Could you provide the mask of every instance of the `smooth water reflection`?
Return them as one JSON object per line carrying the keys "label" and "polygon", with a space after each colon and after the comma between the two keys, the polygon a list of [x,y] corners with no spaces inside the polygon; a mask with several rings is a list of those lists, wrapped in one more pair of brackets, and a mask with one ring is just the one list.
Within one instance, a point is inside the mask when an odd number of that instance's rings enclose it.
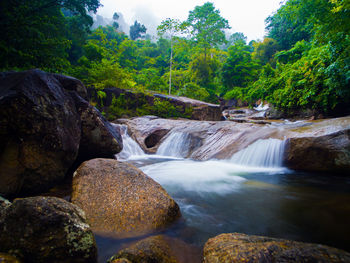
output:
{"label": "smooth water reflection", "polygon": [[244,167],[221,161],[212,161],[200,162],[188,160],[178,160],[153,164],[140,167],[144,172],[162,185],[180,206],[185,222],[184,227],[174,234],[193,244],[202,245],[211,237],[222,233],[235,232],[258,235],[262,235],[330,245],[350,251],[350,229],[347,225],[350,221],[350,180],[342,177],[298,173],[279,168]]}

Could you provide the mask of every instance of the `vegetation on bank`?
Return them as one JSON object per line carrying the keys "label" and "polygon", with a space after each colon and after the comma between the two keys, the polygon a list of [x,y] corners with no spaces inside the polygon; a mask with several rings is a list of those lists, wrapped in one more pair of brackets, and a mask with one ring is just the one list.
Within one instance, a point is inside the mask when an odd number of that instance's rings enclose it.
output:
{"label": "vegetation on bank", "polygon": [[[267,100],[277,108],[287,113],[305,109],[311,109],[327,115],[345,113],[350,110],[349,102],[350,98],[350,5],[348,0],[287,0],[277,12],[266,19],[267,36],[262,40],[246,42],[246,38],[241,32],[226,36],[225,31],[230,26],[211,2],[206,3],[189,12],[188,20],[167,19],[158,27],[159,37],[155,40],[146,35],[147,28],[136,21],[131,27],[131,38],[119,30],[117,12],[113,17],[114,21],[112,25],[91,30],[92,19],[87,12],[96,12],[100,4],[98,0],[68,0],[62,1],[36,0],[30,1],[20,0],[14,5],[12,1],[6,0],[0,2],[0,24],[3,30],[3,34],[0,40],[0,70],[21,70],[36,67],[48,71],[72,75],[82,80],[86,85],[95,87],[100,97],[104,96],[102,90],[107,87],[116,87],[144,92],[148,90],[185,96],[210,102],[217,102],[217,95],[228,99],[235,98],[252,104],[259,99]],[[156,104],[149,110],[146,105],[138,110],[140,115],[146,112],[162,112],[170,107]],[[120,107],[126,109],[121,102],[115,101],[113,111],[118,112]]]}
{"label": "vegetation on bank", "polygon": [[114,95],[112,95],[112,100],[110,105],[105,108],[103,104],[103,100],[97,100],[98,102],[93,104],[99,108],[105,110],[101,113],[106,116],[107,119],[111,121],[120,118],[128,118],[137,116],[154,115],[163,118],[186,118],[190,119],[192,115],[193,111],[192,107],[188,105],[175,105],[166,99],[162,99],[148,95],[144,93],[135,93],[134,98],[128,97],[128,93],[122,94],[117,97]]}

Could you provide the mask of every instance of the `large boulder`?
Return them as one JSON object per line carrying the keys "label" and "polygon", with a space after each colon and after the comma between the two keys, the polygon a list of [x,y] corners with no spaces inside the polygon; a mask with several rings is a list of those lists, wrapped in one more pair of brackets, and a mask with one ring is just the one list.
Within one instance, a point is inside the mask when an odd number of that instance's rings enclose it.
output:
{"label": "large boulder", "polygon": [[317,262],[321,263],[340,262],[350,262],[350,253],[344,251],[339,249],[317,244],[313,244],[259,236],[248,235],[236,233],[231,233],[227,234],[222,234],[208,240],[205,245],[203,254],[204,258],[203,263],[222,263],[249,262],[253,263],[268,262]]}
{"label": "large boulder", "polygon": [[200,249],[196,247],[189,245],[182,241],[178,239],[172,238],[162,235],[158,235],[156,236],[152,236],[137,242],[130,246],[120,251],[115,255],[108,260],[109,263],[114,263],[119,262],[116,260],[129,260],[129,262],[138,263],[184,263],[189,262],[193,263],[197,262],[201,262]]}
{"label": "large boulder", "polygon": [[287,142],[285,157],[285,164],[291,169],[308,171],[329,172],[348,172],[350,169],[350,129],[346,129],[328,135],[308,137],[304,137],[290,138]]}
{"label": "large boulder", "polygon": [[122,149],[121,137],[105,120],[98,110],[91,106],[83,98],[87,97],[86,89],[80,81],[71,77],[55,74],[51,74],[38,70],[30,70],[23,72],[10,72],[0,73],[0,195],[7,197],[25,196],[44,192],[63,180],[67,172],[71,167],[84,160],[100,157],[111,157]]}
{"label": "large boulder", "polygon": [[80,143],[79,152],[78,158],[80,162],[86,160],[100,157],[103,158],[113,158],[113,156],[121,151],[123,146],[122,141],[121,135],[117,131],[102,115],[96,108],[92,106],[86,101],[76,94],[71,94],[74,98],[77,109],[79,114],[81,118],[81,131],[82,131]]}
{"label": "large boulder", "polygon": [[77,206],[59,198],[51,197],[30,197],[32,198],[15,199],[11,206],[6,209],[5,213],[0,219],[0,251],[14,255],[25,262],[96,262],[97,254],[97,250],[93,234],[89,226],[86,221],[84,212]]}
{"label": "large boulder", "polygon": [[160,185],[147,176],[141,171],[135,167],[129,164],[110,159],[94,159],[85,162],[78,168],[73,177],[73,181],[72,202],[82,208],[86,213],[89,222],[94,231],[102,235],[111,235],[120,238],[130,237],[148,233],[164,228],[180,217],[180,211],[178,206],[175,202]]}
{"label": "large boulder", "polygon": [[37,70],[32,70],[23,72],[9,72],[0,74],[0,146],[1,150],[0,155],[0,195],[7,196],[22,194],[27,194],[44,191],[63,179],[67,171],[77,157],[81,133],[81,122],[74,101],[58,80],[53,75]]}

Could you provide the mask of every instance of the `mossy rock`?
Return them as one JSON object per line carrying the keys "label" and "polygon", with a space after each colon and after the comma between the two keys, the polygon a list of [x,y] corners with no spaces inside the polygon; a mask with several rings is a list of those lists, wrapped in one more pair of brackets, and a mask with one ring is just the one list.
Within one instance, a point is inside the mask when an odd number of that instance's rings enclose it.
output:
{"label": "mossy rock", "polygon": [[52,262],[71,263],[69,262],[86,263],[95,263],[97,259],[97,250],[93,233],[86,221],[84,212],[77,206],[59,198],[53,197],[38,197],[15,199],[11,206],[6,209],[0,220],[0,251],[14,255],[25,262],[33,262],[37,263]]}
{"label": "mossy rock", "polygon": [[350,262],[350,253],[339,249],[317,244],[313,244],[267,237],[250,235],[235,233],[231,233],[227,234],[222,234],[208,240],[204,247],[204,263],[236,263],[247,262],[251,263],[270,262],[280,263],[285,262],[316,262],[320,263],[339,262]]}
{"label": "mossy rock", "polygon": [[137,242],[134,244],[122,250],[108,260],[108,263],[114,263],[119,262],[116,260],[124,260],[126,259],[133,263],[187,263],[185,262],[197,263],[201,262],[200,249],[191,245],[187,244],[179,239],[172,238],[162,235],[158,235],[156,236],[152,236]]}

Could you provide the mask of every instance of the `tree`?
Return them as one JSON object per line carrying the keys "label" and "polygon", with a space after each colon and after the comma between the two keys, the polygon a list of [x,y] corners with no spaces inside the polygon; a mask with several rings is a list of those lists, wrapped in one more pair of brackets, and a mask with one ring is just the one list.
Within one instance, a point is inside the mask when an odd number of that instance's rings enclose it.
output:
{"label": "tree", "polygon": [[119,16],[116,11],[113,15],[113,21],[114,19],[113,26],[116,30],[117,29],[119,28],[119,23],[117,21],[119,18]]}
{"label": "tree", "polygon": [[247,38],[242,32],[236,32],[234,33],[230,36],[228,41],[230,45],[234,45],[237,41],[241,41],[246,44]]}
{"label": "tree", "polygon": [[169,96],[171,93],[171,86],[172,70],[173,50],[173,40],[174,36],[175,36],[183,31],[183,27],[181,27],[181,24],[180,20],[176,19],[167,18],[167,19],[162,21],[161,23],[162,24],[157,27],[158,35],[162,37],[167,33],[170,38],[170,63],[169,69],[170,67],[169,82]]}
{"label": "tree", "polygon": [[187,24],[190,28],[190,32],[193,40],[197,42],[200,46],[204,48],[204,56],[206,61],[207,55],[207,50],[212,47],[215,47],[219,44],[225,43],[225,35],[224,30],[230,28],[227,20],[220,16],[220,11],[215,9],[213,3],[208,2],[201,6],[196,6],[194,10],[189,12],[189,16],[187,20]]}
{"label": "tree", "polygon": [[250,46],[246,45],[241,41],[237,41],[233,46],[229,47],[228,52],[228,57],[222,68],[222,81],[225,87],[224,92],[225,93],[235,87],[241,87],[239,88],[247,87],[249,83],[254,80],[258,66],[258,65],[252,58],[250,51]]}
{"label": "tree", "polygon": [[146,27],[137,21],[135,19],[134,25],[130,26],[130,38],[133,40],[135,40],[142,37],[142,35],[146,33],[147,30]]}
{"label": "tree", "polygon": [[256,42],[254,45],[254,51],[252,54],[253,58],[258,60],[264,65],[268,63],[273,64],[272,62],[274,54],[279,50],[279,46],[276,40],[275,40],[271,38],[263,38],[265,39],[261,42]]}
{"label": "tree", "polygon": [[[3,31],[0,42],[0,68],[5,69],[10,69],[17,68],[24,69],[33,67],[37,67],[51,71],[64,71],[69,64],[67,52],[71,45],[71,41],[75,41],[72,35],[70,39],[67,37],[68,27],[77,25],[72,18],[79,17],[79,27],[84,31],[88,30],[92,23],[92,19],[87,12],[96,12],[100,5],[99,0],[82,0],[78,1],[72,0],[33,0],[29,1],[23,0],[19,0],[15,2],[8,0],[2,0],[0,3],[0,26]],[[66,18],[61,10],[70,11],[69,22]]]}
{"label": "tree", "polygon": [[265,21],[267,25],[266,28],[268,32],[268,37],[276,40],[282,50],[287,50],[291,48],[296,42],[303,40],[310,40],[312,36],[312,30],[313,24],[309,20],[311,13],[318,9],[317,5],[313,8],[317,8],[313,10],[309,4],[303,5],[303,0],[289,0],[273,15],[268,17]]}

